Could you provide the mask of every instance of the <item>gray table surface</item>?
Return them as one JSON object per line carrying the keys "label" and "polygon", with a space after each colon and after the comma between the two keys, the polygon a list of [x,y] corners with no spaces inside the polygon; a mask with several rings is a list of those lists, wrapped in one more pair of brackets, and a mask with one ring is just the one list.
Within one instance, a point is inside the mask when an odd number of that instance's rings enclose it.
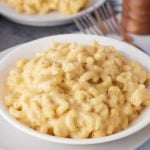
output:
{"label": "gray table surface", "polygon": [[[77,32],[78,30],[74,24],[70,24],[57,27],[33,27],[22,25],[15,23],[12,22],[6,19],[1,16],[0,17],[0,52],[6,49],[19,44],[33,40],[39,38],[46,36],[60,34],[68,33]],[[140,150],[150,150],[150,140],[137,149]]]}
{"label": "gray table surface", "polygon": [[51,27],[34,27],[22,25],[15,23],[12,22],[6,19],[1,16],[0,17],[0,51],[22,43],[26,42],[39,38],[51,35],[62,34],[66,33],[70,33],[78,31],[78,30],[74,24],[70,24],[61,26]]}

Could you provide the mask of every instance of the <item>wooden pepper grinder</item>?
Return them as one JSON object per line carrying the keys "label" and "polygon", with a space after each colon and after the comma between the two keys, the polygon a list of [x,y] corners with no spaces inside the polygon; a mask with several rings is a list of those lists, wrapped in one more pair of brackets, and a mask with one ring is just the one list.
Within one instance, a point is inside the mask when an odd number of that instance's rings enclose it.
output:
{"label": "wooden pepper grinder", "polygon": [[125,31],[130,33],[139,34],[146,34],[146,35],[150,34],[150,0],[124,0],[123,3],[123,7],[121,23],[121,28]]}

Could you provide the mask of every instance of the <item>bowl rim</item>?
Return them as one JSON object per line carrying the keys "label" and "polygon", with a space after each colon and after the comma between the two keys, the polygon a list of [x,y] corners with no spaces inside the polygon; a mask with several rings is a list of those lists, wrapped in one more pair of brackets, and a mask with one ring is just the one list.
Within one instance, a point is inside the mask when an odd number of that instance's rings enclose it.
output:
{"label": "bowl rim", "polygon": [[[0,109],[0,115],[11,124],[23,132],[33,136],[44,140],[62,144],[81,145],[97,144],[102,143],[114,141],[128,136],[140,130],[150,124],[150,118],[148,118],[143,121],[132,127],[128,127],[128,128],[122,131],[108,136],[96,138],[82,139],[74,139],[58,137],[41,133],[30,128],[18,121],[14,118],[6,111],[4,105],[2,109]],[[92,35],[78,34],[60,34],[62,35],[58,35],[50,36],[46,37],[31,41],[14,48],[14,50],[10,52],[1,60],[0,61],[0,67],[3,63],[3,61],[7,60],[11,55],[15,53],[20,49],[29,45],[32,45],[33,43],[37,43],[43,40],[54,38],[58,39],[56,38],[58,37],[63,38],[65,35],[67,38],[71,38],[74,36],[81,37],[81,36],[85,38],[88,37],[94,38],[95,36],[98,40],[100,38],[104,38],[105,40],[109,39],[110,40],[115,41],[118,43],[125,45],[131,49],[135,50],[144,57],[148,57],[150,61],[150,57],[143,52],[136,48],[124,42],[109,38],[101,36]],[[1,103],[2,103],[2,99],[0,102]],[[70,41],[71,43],[71,40]]]}

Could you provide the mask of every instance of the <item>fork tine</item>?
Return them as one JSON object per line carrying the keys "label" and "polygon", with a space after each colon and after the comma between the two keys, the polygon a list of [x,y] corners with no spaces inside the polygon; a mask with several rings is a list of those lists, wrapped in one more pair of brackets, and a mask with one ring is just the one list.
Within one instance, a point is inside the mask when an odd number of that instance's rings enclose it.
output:
{"label": "fork tine", "polygon": [[105,5],[105,9],[106,7],[105,12],[106,12],[108,17],[110,18],[106,20],[108,20],[109,21],[112,28],[114,32],[114,33],[118,33],[118,28],[117,21],[118,23],[117,18],[114,17],[115,15],[112,7],[109,2],[106,2]]}
{"label": "fork tine", "polygon": [[89,28],[87,24],[84,24],[86,23],[82,20],[81,16],[80,18],[78,18],[77,22],[78,20],[78,27],[79,25],[82,30],[80,30],[87,34],[91,34],[91,31],[87,29]]}
{"label": "fork tine", "polygon": [[111,16],[107,10],[106,3],[102,6],[103,13],[105,14],[105,21],[108,22],[108,25],[112,32],[116,32],[111,19]]}
{"label": "fork tine", "polygon": [[96,34],[100,35],[103,34],[100,30],[100,29],[97,22],[93,16],[89,14],[87,14],[85,19],[86,19],[87,22],[91,25],[93,29],[96,33]]}
{"label": "fork tine", "polygon": [[84,27],[79,23],[78,19],[74,19],[74,21],[76,25],[81,32],[86,33]]}
{"label": "fork tine", "polygon": [[100,14],[96,8],[94,10],[94,14],[97,20],[98,26],[100,28],[104,35],[105,35],[107,34],[107,30],[103,20]]}
{"label": "fork tine", "polygon": [[106,21],[106,17],[107,17],[103,11],[102,6],[98,9],[98,13],[101,15],[103,23],[107,31],[107,33],[111,33],[112,31],[110,27],[108,26],[110,26],[108,22]]}
{"label": "fork tine", "polygon": [[95,34],[99,35],[103,33],[99,31],[101,30],[99,29],[96,22],[92,16],[92,15],[89,14],[83,17],[81,17],[79,18],[74,20],[74,21],[76,25],[79,29],[81,31],[84,33],[91,34]]}
{"label": "fork tine", "polygon": [[88,28],[87,24],[84,23],[82,19],[83,18],[79,18],[79,22],[81,26],[82,24],[83,30],[84,28],[85,33],[90,34],[89,30],[87,30]]}
{"label": "fork tine", "polygon": [[99,34],[97,32],[93,27],[93,25],[89,20],[87,16],[84,16],[83,19],[88,26],[89,27],[88,30],[90,30],[92,34]]}
{"label": "fork tine", "polygon": [[85,17],[81,18],[80,19],[81,24],[85,27],[85,32],[87,32],[89,34],[97,34],[93,29],[91,24],[85,19],[83,18]]}
{"label": "fork tine", "polygon": [[119,24],[116,16],[114,12],[112,7],[108,1],[106,4],[108,10],[110,14],[115,28],[118,34],[119,33],[120,34],[119,28]]}

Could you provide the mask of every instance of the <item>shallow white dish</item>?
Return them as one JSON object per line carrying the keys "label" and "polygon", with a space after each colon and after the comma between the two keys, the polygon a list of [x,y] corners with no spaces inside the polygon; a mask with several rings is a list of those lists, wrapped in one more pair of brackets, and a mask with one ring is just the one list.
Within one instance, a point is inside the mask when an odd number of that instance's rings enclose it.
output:
{"label": "shallow white dish", "polygon": [[91,0],[91,2],[88,7],[84,9],[78,13],[73,15],[67,16],[57,12],[51,12],[48,14],[44,14],[28,15],[24,13],[22,14],[17,13],[16,11],[5,4],[1,3],[0,4],[0,14],[1,14],[6,17],[15,22],[16,22],[27,25],[38,26],[51,26],[60,25],[72,22],[74,19],[80,16],[84,15],[88,12],[90,12],[96,7],[100,7],[98,6],[102,5],[105,0]]}
{"label": "shallow white dish", "polygon": [[[38,139],[23,132],[19,130],[10,124],[5,120],[1,117],[0,118],[0,133],[4,136],[0,136],[0,150],[28,150],[32,149],[41,150],[41,149],[45,150],[49,150],[49,147],[51,147],[51,149],[55,149],[55,146],[52,146],[48,141],[46,142],[43,140]],[[149,139],[150,139],[150,135],[149,133],[150,129],[150,125],[148,125],[148,126],[134,134],[122,139],[115,141],[107,143],[99,144],[97,148],[103,150],[134,150],[136,149]],[[8,49],[0,53],[0,60],[7,54],[15,49],[15,47]],[[73,150],[72,146],[68,146],[68,148],[69,150]],[[62,148],[57,150],[66,150],[66,147],[65,149],[61,147]],[[19,48],[18,45],[17,48]]]}
{"label": "shallow white dish", "polygon": [[[49,45],[52,40],[60,42],[77,42],[83,44],[87,44],[95,40],[103,44],[110,45],[112,45],[129,57],[133,59],[137,60],[141,63],[150,71],[150,61],[149,56],[148,56],[137,49],[125,43],[115,40],[104,37],[88,35],[78,34],[73,34],[69,35],[65,35],[53,36],[45,38],[40,39],[23,45],[18,48],[16,48],[5,57],[0,63],[0,75],[1,73],[0,81],[1,85],[0,90],[1,99],[3,97],[5,93],[3,89],[5,81],[5,77],[7,76],[7,72],[12,66],[16,61],[18,59],[24,57],[28,58],[32,58],[36,52],[37,52],[49,47]],[[93,150],[98,148],[99,143],[103,143],[105,142],[112,141],[125,137],[134,133],[138,131],[143,128],[150,123],[150,118],[149,116],[150,110],[149,108],[145,110],[135,122],[127,129],[119,133],[106,137],[94,139],[83,139],[77,140],[62,138],[55,137],[41,134],[26,127],[11,117],[5,108],[2,102],[1,100],[0,105],[0,114],[8,121],[16,127],[21,130],[29,134],[34,136],[34,138],[40,140],[37,138],[43,139],[50,142],[48,143],[54,145],[56,144],[54,142],[60,143],[55,145],[60,145],[60,147],[70,147],[69,144],[73,144],[74,145],[72,149],[73,150],[78,148],[79,149],[91,149]],[[91,144],[90,146],[88,145]]]}

